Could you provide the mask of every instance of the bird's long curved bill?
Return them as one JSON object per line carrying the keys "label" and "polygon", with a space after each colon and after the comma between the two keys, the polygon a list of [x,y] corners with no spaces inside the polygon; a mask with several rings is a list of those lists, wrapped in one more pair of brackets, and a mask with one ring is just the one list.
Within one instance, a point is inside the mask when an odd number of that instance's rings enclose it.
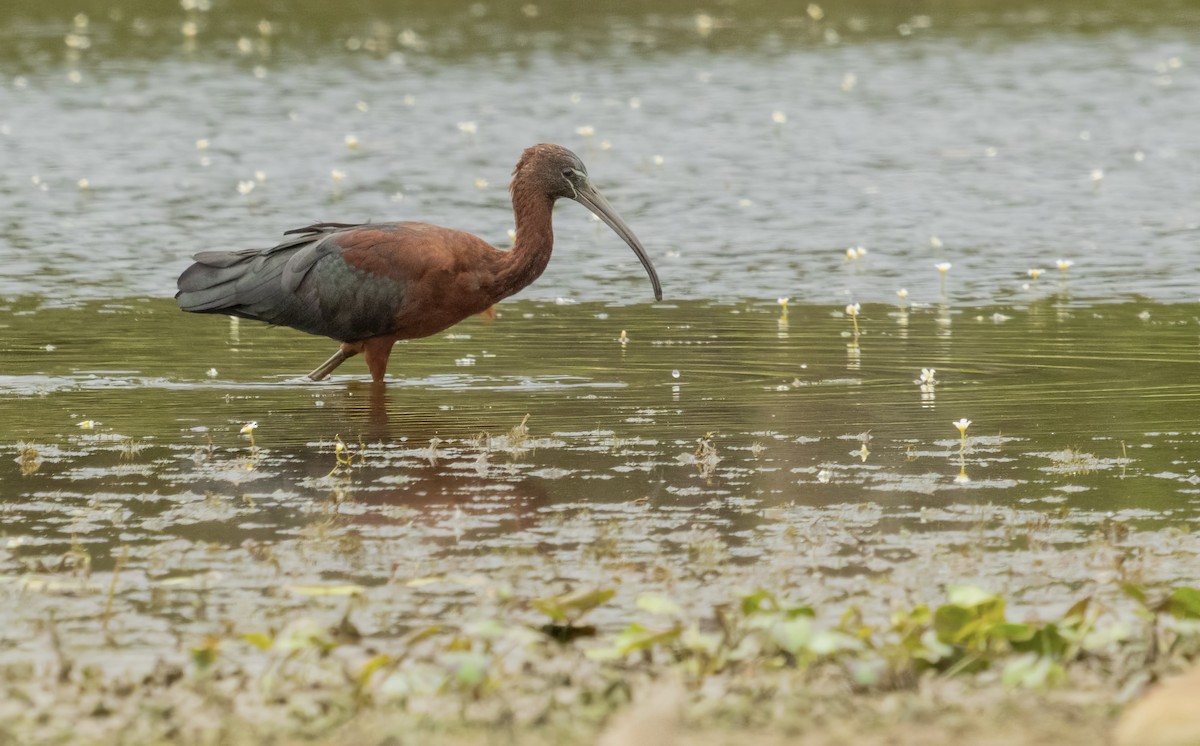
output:
{"label": "bird's long curved bill", "polygon": [[627,243],[637,256],[647,272],[652,283],[656,300],[662,301],[662,290],[656,271],[640,241],[596,188],[589,183],[585,183],[577,187],[575,199],[602,220]]}

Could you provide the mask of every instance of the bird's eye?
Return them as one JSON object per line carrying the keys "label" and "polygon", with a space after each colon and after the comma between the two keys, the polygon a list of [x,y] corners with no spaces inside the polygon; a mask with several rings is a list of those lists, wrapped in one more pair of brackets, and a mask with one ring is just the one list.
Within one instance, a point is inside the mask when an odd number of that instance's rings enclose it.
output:
{"label": "bird's eye", "polygon": [[575,170],[567,168],[562,171],[563,176],[569,179],[573,176]]}

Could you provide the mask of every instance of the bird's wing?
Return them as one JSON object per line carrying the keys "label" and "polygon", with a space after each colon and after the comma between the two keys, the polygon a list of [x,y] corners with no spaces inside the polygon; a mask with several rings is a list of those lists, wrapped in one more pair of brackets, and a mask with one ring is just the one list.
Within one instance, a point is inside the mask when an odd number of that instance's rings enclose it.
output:
{"label": "bird's wing", "polygon": [[420,278],[423,251],[417,251],[429,226],[412,223],[392,223],[365,225],[322,223],[289,232],[290,237],[271,249],[202,252],[179,278],[177,298],[183,310],[206,313],[222,313],[260,320],[347,342],[392,333],[409,292],[408,284]]}

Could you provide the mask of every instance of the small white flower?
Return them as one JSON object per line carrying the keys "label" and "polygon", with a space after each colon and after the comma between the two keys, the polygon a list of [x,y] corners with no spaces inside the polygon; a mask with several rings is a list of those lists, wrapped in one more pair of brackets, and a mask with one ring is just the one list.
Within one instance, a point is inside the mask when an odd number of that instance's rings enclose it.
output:
{"label": "small white flower", "polygon": [[1044,270],[1037,268],[1032,268],[1027,270],[1027,274],[1031,279],[1037,280],[1043,272]]}
{"label": "small white flower", "polygon": [[332,169],[331,172],[331,178],[335,183],[339,183],[343,181],[346,177],[346,173],[339,169]]}
{"label": "small white flower", "polygon": [[1073,260],[1060,258],[1056,260],[1056,265],[1059,270],[1065,271],[1069,269],[1074,264]]}
{"label": "small white flower", "polygon": [[850,304],[845,307],[846,314],[852,317],[856,317],[859,313],[861,307],[859,303],[853,303],[855,304]]}
{"label": "small white flower", "polygon": [[972,423],[972,421],[965,418],[959,420],[952,423],[960,432],[965,435],[965,433],[968,428]]}
{"label": "small white flower", "polygon": [[788,118],[785,112],[779,111],[774,111],[771,116],[773,122],[777,124],[785,124]]}
{"label": "small white flower", "polygon": [[937,382],[935,376],[936,373],[935,369],[926,368],[922,368],[919,378],[916,382],[917,384],[934,386]]}
{"label": "small white flower", "polygon": [[942,240],[937,236],[935,235],[930,237],[930,243],[931,247],[935,249],[942,248],[943,244]]}
{"label": "small white flower", "polygon": [[580,126],[581,127],[576,128],[576,134],[582,137],[589,138],[594,136],[595,132],[594,127],[590,125]]}
{"label": "small white flower", "polygon": [[347,134],[344,138],[344,142],[347,147],[352,150],[359,148],[360,142],[357,136],[353,134]]}
{"label": "small white flower", "polygon": [[87,419],[89,420],[84,420],[78,423],[79,428],[87,430],[94,429],[98,423],[93,420]]}
{"label": "small white flower", "polygon": [[252,421],[243,425],[240,430],[240,434],[252,434],[258,427],[257,421]]}
{"label": "small white flower", "polygon": [[252,192],[256,186],[256,182],[252,180],[242,180],[238,182],[237,189],[238,193],[244,196]]}
{"label": "small white flower", "polygon": [[866,248],[861,246],[857,246],[854,250],[856,258],[861,258],[867,255],[868,252]]}
{"label": "small white flower", "polygon": [[475,178],[474,184],[477,189],[485,189],[488,185],[487,179],[482,178]]}
{"label": "small white flower", "polygon": [[908,297],[908,292],[906,288],[902,288],[897,291],[897,295],[902,301]]}
{"label": "small white flower", "polygon": [[777,300],[778,305],[784,308],[786,308],[790,300],[790,297],[779,297]]}
{"label": "small white flower", "polygon": [[935,268],[940,272],[944,274],[950,270],[952,266],[951,262],[946,261],[935,264]]}
{"label": "small white flower", "polygon": [[858,258],[856,251],[854,247],[850,247],[845,250],[845,256],[848,261],[852,261]]}
{"label": "small white flower", "polygon": [[458,122],[458,129],[463,133],[472,135],[477,133],[477,123],[473,121]]}
{"label": "small white flower", "polygon": [[210,378],[216,378],[219,374],[217,369],[215,367],[211,367],[206,371],[206,375]]}

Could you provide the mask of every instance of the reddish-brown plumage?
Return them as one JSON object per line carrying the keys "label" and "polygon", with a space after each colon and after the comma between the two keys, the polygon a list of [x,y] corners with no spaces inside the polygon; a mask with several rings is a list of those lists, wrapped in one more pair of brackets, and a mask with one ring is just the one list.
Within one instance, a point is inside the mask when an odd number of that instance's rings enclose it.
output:
{"label": "reddish-brown plumage", "polygon": [[517,165],[510,188],[516,222],[516,240],[513,249],[501,252],[472,234],[429,224],[408,222],[363,225],[319,224],[296,232],[302,235],[266,251],[206,252],[180,277],[178,299],[184,311],[227,313],[330,336],[343,342],[336,354],[309,375],[319,381],[352,355],[363,354],[373,381],[384,379],[391,349],[396,341],[430,336],[472,315],[488,312],[494,304],[531,284],[546,269],[553,247],[552,209],[558,197],[576,199],[598,215],[631,246],[649,273],[658,299],[662,298],[657,276],[640,243],[588,180],[583,163],[570,151],[555,145],[538,145],[526,150]]}

